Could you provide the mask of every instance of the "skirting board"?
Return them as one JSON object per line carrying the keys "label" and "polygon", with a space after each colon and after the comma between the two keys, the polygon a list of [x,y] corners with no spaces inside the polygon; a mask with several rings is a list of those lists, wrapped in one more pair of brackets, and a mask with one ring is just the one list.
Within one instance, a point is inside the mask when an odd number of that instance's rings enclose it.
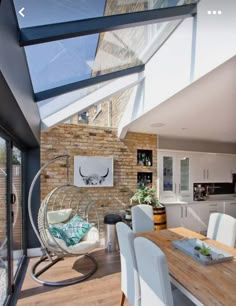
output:
{"label": "skirting board", "polygon": [[27,249],[27,257],[40,257],[42,255],[42,251],[41,248],[29,248],[31,249]]}

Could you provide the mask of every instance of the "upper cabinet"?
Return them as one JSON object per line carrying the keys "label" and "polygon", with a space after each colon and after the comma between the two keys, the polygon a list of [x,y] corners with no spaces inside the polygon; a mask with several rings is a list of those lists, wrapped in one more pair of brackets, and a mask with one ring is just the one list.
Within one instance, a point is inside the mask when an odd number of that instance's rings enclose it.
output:
{"label": "upper cabinet", "polygon": [[192,183],[190,173],[191,159],[189,155],[184,154],[180,153],[166,152],[158,152],[158,175],[159,193],[160,201],[165,202],[171,202],[187,200],[192,200]]}
{"label": "upper cabinet", "polygon": [[205,153],[200,154],[196,153],[192,155],[192,165],[193,181],[196,183],[202,183],[207,182],[211,183],[228,182],[232,182],[232,174],[234,167],[234,160],[232,155],[216,154],[203,154]]}
{"label": "upper cabinet", "polygon": [[191,152],[182,152],[166,151],[158,150],[158,183],[159,197],[161,202],[166,203],[170,202],[170,203],[182,201],[187,202],[193,200],[193,183],[232,183],[232,173],[236,173],[236,155],[224,154],[203,153]]}

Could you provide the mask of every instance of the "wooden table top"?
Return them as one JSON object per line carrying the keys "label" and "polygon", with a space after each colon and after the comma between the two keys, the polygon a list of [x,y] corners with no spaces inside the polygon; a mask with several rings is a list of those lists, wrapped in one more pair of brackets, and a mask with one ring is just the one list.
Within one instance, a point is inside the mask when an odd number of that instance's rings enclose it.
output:
{"label": "wooden table top", "polygon": [[[136,236],[144,237],[149,239],[159,246],[166,255],[169,272],[172,277],[185,288],[203,304],[207,306],[236,306],[236,249],[228,247],[218,242],[209,239],[204,236],[184,228],[175,228],[157,231],[137,233]],[[224,250],[234,256],[234,259],[231,261],[205,266],[192,258],[188,255],[174,247],[171,242],[173,240],[183,239],[181,238],[197,238],[220,249]]]}

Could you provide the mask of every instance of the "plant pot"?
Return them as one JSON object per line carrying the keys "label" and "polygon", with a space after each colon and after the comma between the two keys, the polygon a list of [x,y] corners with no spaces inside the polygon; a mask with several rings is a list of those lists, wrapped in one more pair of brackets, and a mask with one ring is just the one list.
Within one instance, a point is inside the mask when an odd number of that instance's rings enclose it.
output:
{"label": "plant pot", "polygon": [[199,256],[202,261],[207,262],[211,260],[211,258],[212,260],[211,255],[204,255],[200,253],[199,252]]}
{"label": "plant pot", "polygon": [[154,229],[157,230],[166,229],[166,211],[164,206],[162,207],[153,207],[154,224]]}

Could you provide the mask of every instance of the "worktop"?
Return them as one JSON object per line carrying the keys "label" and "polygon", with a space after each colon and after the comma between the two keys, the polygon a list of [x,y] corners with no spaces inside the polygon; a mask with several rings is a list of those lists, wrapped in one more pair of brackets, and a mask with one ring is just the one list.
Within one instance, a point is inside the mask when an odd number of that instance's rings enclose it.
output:
{"label": "worktop", "polygon": [[207,200],[201,201],[193,201],[195,200],[189,201],[185,201],[167,202],[162,202],[161,204],[165,205],[163,206],[170,205],[181,205],[196,204],[200,204],[216,202],[226,203],[229,202],[236,202],[236,196],[231,194],[232,195],[218,195],[210,196]]}

